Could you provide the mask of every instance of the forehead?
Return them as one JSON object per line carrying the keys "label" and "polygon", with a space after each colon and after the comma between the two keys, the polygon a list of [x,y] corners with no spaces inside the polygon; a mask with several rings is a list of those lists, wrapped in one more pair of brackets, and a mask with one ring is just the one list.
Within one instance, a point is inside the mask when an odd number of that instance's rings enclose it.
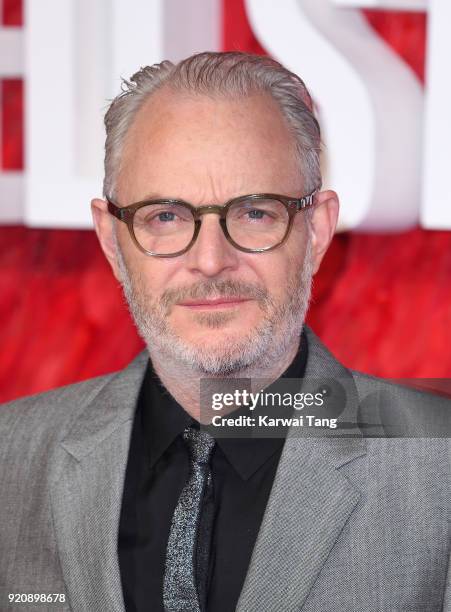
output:
{"label": "forehead", "polygon": [[130,202],[151,195],[213,201],[217,199],[221,201],[245,193],[271,191],[293,195],[293,189],[300,190],[299,166],[295,152],[295,141],[276,102],[267,94],[257,93],[245,96],[225,97],[200,95],[175,92],[167,88],[153,94],[137,114],[127,133],[122,154],[121,170],[118,179],[118,191]]}

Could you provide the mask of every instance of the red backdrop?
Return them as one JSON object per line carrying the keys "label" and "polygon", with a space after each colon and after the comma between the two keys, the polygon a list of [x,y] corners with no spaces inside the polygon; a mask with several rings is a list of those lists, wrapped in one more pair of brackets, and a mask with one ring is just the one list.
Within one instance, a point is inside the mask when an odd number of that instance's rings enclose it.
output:
{"label": "red backdrop", "polygon": [[[7,400],[110,371],[124,366],[142,347],[124,305],[120,290],[112,277],[92,231],[41,230],[18,227],[0,227],[0,312],[2,323],[0,330],[0,400]],[[309,323],[336,355],[348,366],[386,377],[446,377],[451,370],[450,334],[451,320],[451,233],[416,229],[406,233],[367,235],[347,232],[336,237],[316,279]],[[426,18],[424,14],[371,11],[364,11],[369,22],[423,79]],[[23,167],[22,106],[22,84],[19,79],[2,82],[2,164],[5,169],[19,169]],[[241,0],[223,0],[223,48],[264,52],[250,31]],[[18,25],[22,24],[22,6],[19,0],[3,0],[3,24]]]}

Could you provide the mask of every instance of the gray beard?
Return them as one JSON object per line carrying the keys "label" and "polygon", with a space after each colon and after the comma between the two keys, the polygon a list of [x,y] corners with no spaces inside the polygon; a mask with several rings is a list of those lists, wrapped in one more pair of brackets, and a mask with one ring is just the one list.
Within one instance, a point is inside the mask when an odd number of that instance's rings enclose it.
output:
{"label": "gray beard", "polygon": [[[119,246],[116,240],[117,260],[121,275],[121,282],[127,304],[138,331],[147,346],[150,355],[157,354],[160,362],[167,361],[173,365],[183,366],[199,375],[215,377],[237,377],[255,369],[259,371],[276,366],[290,347],[299,340],[310,300],[312,280],[311,241],[309,237],[306,247],[304,262],[299,274],[293,275],[287,284],[287,293],[283,302],[277,303],[262,285],[231,280],[207,279],[189,286],[165,290],[158,301],[147,292],[142,274],[130,274]],[[168,316],[173,305],[186,299],[208,298],[219,295],[229,297],[247,297],[256,300],[264,315],[263,320],[246,334],[238,338],[229,336],[210,346],[195,346],[185,341],[173,331],[168,323]],[[214,331],[221,328],[237,314],[232,312],[202,312],[196,314],[197,323]]]}

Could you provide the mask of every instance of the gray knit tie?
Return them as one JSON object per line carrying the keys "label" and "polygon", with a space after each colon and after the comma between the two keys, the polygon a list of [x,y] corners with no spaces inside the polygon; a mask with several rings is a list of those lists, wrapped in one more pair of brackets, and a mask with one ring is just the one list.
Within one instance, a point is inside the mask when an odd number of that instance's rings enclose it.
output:
{"label": "gray knit tie", "polygon": [[188,447],[190,454],[190,468],[188,480],[181,493],[173,515],[171,527],[167,545],[163,591],[163,600],[165,612],[200,612],[202,608],[199,601],[196,577],[196,557],[197,535],[199,525],[204,489],[211,481],[211,473],[209,461],[215,440],[206,432],[191,428],[187,428],[183,433],[183,438]]}

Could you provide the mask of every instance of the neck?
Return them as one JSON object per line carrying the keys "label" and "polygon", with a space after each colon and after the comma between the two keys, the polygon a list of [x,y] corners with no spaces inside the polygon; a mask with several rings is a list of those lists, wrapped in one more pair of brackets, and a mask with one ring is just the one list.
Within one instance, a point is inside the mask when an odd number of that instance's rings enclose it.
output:
{"label": "neck", "polygon": [[[167,390],[191,417],[199,421],[201,420],[200,390],[200,380],[205,379],[224,379],[224,376],[215,376],[202,373],[187,365],[149,349],[149,352],[153,367],[161,382]],[[293,361],[299,348],[300,338],[298,334],[285,348],[283,354],[275,354],[273,359],[267,360],[263,366],[258,363],[235,372],[226,378],[230,379],[240,378],[259,379],[264,379],[268,385],[278,379]]]}

